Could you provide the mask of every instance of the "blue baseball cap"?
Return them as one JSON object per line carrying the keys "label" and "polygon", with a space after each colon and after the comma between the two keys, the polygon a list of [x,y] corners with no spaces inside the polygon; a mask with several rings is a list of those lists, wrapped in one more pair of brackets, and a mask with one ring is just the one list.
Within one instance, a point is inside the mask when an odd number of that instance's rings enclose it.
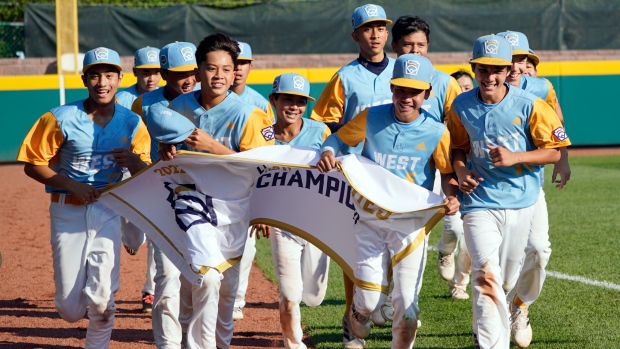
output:
{"label": "blue baseball cap", "polygon": [[193,70],[197,67],[196,56],[195,58],[196,48],[194,44],[187,42],[174,42],[163,47],[159,55],[161,69],[166,69],[172,71],[189,71]]}
{"label": "blue baseball cap", "polygon": [[158,48],[152,47],[147,46],[136,51],[134,58],[134,67],[139,69],[160,68],[159,57],[160,50]]}
{"label": "blue baseball cap", "polygon": [[510,31],[505,31],[507,32],[498,33],[498,35],[503,37],[511,44],[512,48],[512,55],[525,55],[533,61],[535,65],[539,65],[540,59],[529,46],[529,42],[525,34],[520,32]]}
{"label": "blue baseball cap", "polygon": [[415,54],[406,54],[398,57],[394,65],[392,80],[391,78],[390,82],[392,85],[416,89],[423,90],[428,90],[431,86],[431,76],[433,69],[431,62],[426,57]]}
{"label": "blue baseball cap", "polygon": [[252,54],[252,50],[249,44],[242,42],[238,41],[240,52],[238,57],[237,60],[244,60],[253,61]]}
{"label": "blue baseball cap", "polygon": [[181,114],[158,103],[148,108],[144,116],[144,120],[151,137],[163,143],[170,144],[175,144],[183,142],[197,127],[187,118]]}
{"label": "blue baseball cap", "polygon": [[91,67],[98,64],[107,64],[111,65],[115,67],[120,71],[122,71],[122,68],[119,54],[115,51],[104,47],[99,47],[85,53],[83,61],[83,66],[82,70],[84,73]]}
{"label": "blue baseball cap", "polygon": [[359,27],[367,23],[375,21],[383,21],[387,24],[392,24],[392,21],[386,18],[387,17],[385,11],[381,6],[372,4],[366,4],[355,9],[351,19],[352,23],[353,31]]}
{"label": "blue baseball cap", "polygon": [[512,65],[512,49],[510,44],[504,37],[492,34],[490,35],[482,36],[475,41],[474,45],[472,58],[468,63],[475,63],[498,66],[508,66]]}
{"label": "blue baseball cap", "polygon": [[285,73],[276,77],[272,85],[272,94],[290,94],[302,96],[307,98],[312,101],[316,100],[310,96],[310,84],[308,80],[304,77],[298,74],[294,73]]}

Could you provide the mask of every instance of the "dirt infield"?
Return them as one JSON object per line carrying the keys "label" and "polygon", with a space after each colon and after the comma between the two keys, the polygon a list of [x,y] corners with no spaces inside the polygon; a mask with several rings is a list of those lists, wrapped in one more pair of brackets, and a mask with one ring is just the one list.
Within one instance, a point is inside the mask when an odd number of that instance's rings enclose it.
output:
{"label": "dirt infield", "polygon": [[599,147],[584,147],[582,148],[569,148],[569,156],[587,156],[608,155],[620,155],[620,147],[607,148]]}
{"label": "dirt infield", "polygon": [[[24,175],[22,165],[0,165],[0,190],[3,194],[0,200],[0,250],[3,255],[3,263],[0,269],[0,348],[14,349],[55,348],[83,348],[88,320],[81,320],[75,323],[68,323],[60,318],[53,304],[54,289],[49,226],[49,197],[42,186]],[[140,295],[144,280],[146,267],[146,248],[142,248],[136,256],[130,256],[122,250],[121,265],[121,286],[116,296],[117,312],[110,348],[154,348],[150,316],[141,313]],[[244,311],[245,319],[235,323],[235,332],[231,348],[283,348],[279,323],[277,287],[265,278],[255,265],[252,270],[247,298],[248,303]]]}

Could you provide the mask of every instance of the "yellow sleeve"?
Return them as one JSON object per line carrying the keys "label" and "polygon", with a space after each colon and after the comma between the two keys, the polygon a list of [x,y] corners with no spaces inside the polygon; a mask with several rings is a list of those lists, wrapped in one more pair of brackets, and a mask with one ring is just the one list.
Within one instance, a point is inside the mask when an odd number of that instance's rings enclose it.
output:
{"label": "yellow sleeve", "polygon": [[332,78],[328,83],[314,107],[311,114],[310,119],[326,123],[331,122],[341,122],[344,113],[345,105],[345,98],[344,91],[340,77],[337,73]]}
{"label": "yellow sleeve", "polygon": [[452,77],[450,77],[450,81],[448,85],[445,97],[444,104],[444,116],[447,115],[448,110],[450,110],[453,102],[454,100],[462,91],[456,80]]}
{"label": "yellow sleeve", "polygon": [[565,147],[571,144],[569,139],[556,113],[548,104],[538,97],[535,101],[530,118],[529,126],[531,135],[535,145],[539,148],[558,148]]}
{"label": "yellow sleeve", "polygon": [[545,100],[547,104],[548,104],[555,110],[559,102],[558,102],[556,93],[553,86],[549,80],[545,79],[548,85],[549,89],[546,100]]}
{"label": "yellow sleeve", "polygon": [[269,121],[270,122],[273,124],[275,124],[276,119],[274,114],[273,109],[270,103],[268,103],[267,106],[266,114]]}
{"label": "yellow sleeve", "polygon": [[137,131],[133,138],[130,148],[131,151],[136,154],[139,155],[141,160],[149,165],[151,162],[150,152],[151,150],[151,141],[150,136],[146,127],[144,123],[140,121]]}
{"label": "yellow sleeve", "polygon": [[452,148],[456,149],[460,149],[468,153],[470,152],[470,139],[468,134],[453,108],[450,108],[446,113],[447,128],[448,128],[451,139],[451,144]]}
{"label": "yellow sleeve", "polygon": [[346,144],[350,146],[356,146],[366,139],[366,127],[369,108],[367,108],[355,116],[346,124],[335,133],[341,141]]}
{"label": "yellow sleeve", "polygon": [[433,159],[436,167],[442,174],[446,174],[454,172],[451,162],[451,138],[449,130],[446,128],[436,148],[433,153]]}
{"label": "yellow sleeve", "polygon": [[35,165],[49,165],[50,161],[56,154],[64,142],[64,138],[60,129],[60,126],[57,120],[51,112],[47,112],[36,121],[26,136],[19,150],[17,158],[18,161],[25,162]]}
{"label": "yellow sleeve", "polygon": [[324,130],[323,137],[323,141],[324,141],[331,135],[331,131],[327,125],[325,125]]}
{"label": "yellow sleeve", "polygon": [[275,144],[275,140],[273,128],[271,121],[263,110],[255,107],[249,116],[242,132],[239,147],[240,151],[244,151],[262,146]]}
{"label": "yellow sleeve", "polygon": [[137,114],[144,120],[144,117],[142,109],[142,95],[140,95],[133,103],[131,109],[133,112]]}

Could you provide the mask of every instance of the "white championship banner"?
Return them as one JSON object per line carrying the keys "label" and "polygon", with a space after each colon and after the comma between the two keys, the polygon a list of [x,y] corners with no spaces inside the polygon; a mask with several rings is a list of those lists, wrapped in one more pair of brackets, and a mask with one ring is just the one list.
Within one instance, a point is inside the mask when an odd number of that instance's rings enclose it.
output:
{"label": "white championship banner", "polygon": [[[364,287],[365,280],[356,280],[353,274],[354,256],[354,226],[357,220],[384,219],[389,225],[410,227],[419,236],[413,236],[404,250],[392,259],[393,265],[417,247],[443,215],[442,197],[396,176],[370,160],[357,155],[350,155],[339,158],[341,162],[340,171],[321,174],[314,166],[321,156],[317,150],[290,146],[269,146],[227,156],[182,151],[171,161],[158,161],[134,176],[105,190],[99,200],[139,227],[166,255],[190,282],[198,285],[203,281],[200,271],[190,267],[194,258],[187,245],[192,243],[179,218],[183,213],[174,206],[174,196],[190,188],[201,195],[204,213],[199,213],[198,223],[220,226],[250,219],[252,223],[263,223],[289,231],[313,243],[337,262],[352,280],[359,286]],[[238,260],[243,250],[241,246],[224,257],[233,263]]]}

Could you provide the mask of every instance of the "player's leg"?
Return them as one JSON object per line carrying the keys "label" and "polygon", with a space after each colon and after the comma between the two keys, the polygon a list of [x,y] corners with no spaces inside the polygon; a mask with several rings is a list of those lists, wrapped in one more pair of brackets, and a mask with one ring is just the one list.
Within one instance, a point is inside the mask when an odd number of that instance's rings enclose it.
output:
{"label": "player's leg", "polygon": [[[438,254],[437,268],[440,275],[443,279],[449,281],[454,277],[455,270],[454,255],[458,241],[462,238],[463,232],[463,222],[458,214],[451,216],[447,215],[443,217],[443,229],[437,244]],[[440,195],[445,198],[444,194],[441,187],[441,174],[436,170],[433,192]]]}
{"label": "player's leg", "polygon": [[66,205],[62,203],[51,203],[50,210],[51,241],[55,287],[54,303],[62,319],[71,322],[75,322],[84,318],[88,304],[86,296],[83,292],[87,277],[85,255],[88,249],[87,242],[86,206]]}
{"label": "player's leg", "polygon": [[459,249],[457,255],[455,266],[455,273],[453,279],[449,283],[450,293],[452,298],[466,300],[470,298],[466,291],[468,285],[470,280],[471,268],[471,260],[464,237],[459,242]]}
{"label": "player's leg", "polygon": [[154,259],[154,250],[152,242],[148,238],[147,243],[147,267],[146,271],[145,280],[142,292],[142,312],[147,313],[151,313],[152,311],[154,300],[155,285],[154,280],[156,272],[156,267]]}
{"label": "player's leg", "polygon": [[180,289],[181,285],[180,276],[180,272],[172,262],[168,259],[157,245],[153,241],[154,254],[154,258],[156,266],[155,285],[155,291],[152,315],[152,324],[154,340],[158,349],[180,348],[182,337],[182,329],[179,321],[180,303]]}
{"label": "player's leg", "polygon": [[343,271],[343,284],[345,296],[345,312],[342,318],[343,340],[343,345],[345,349],[363,349],[365,345],[365,341],[355,336],[352,330],[350,321],[349,316],[353,302],[354,289],[355,285],[349,276]]}
{"label": "player's leg", "polygon": [[239,282],[234,306],[233,319],[235,320],[239,320],[243,319],[243,314],[242,310],[245,305],[245,295],[247,291],[249,281],[249,277],[252,265],[256,252],[256,237],[249,237],[249,233],[252,228],[248,228],[248,237],[240,264],[240,269]]}
{"label": "player's leg", "polygon": [[[227,269],[223,274],[223,278],[220,284],[217,319],[216,332],[216,342],[218,348],[227,348],[229,347],[233,337],[234,324],[233,315],[234,306],[239,280],[240,266],[238,262],[237,264]],[[246,230],[247,224],[242,229]]]}
{"label": "player's leg", "polygon": [[293,236],[289,233],[277,228],[272,228],[272,233],[270,239],[275,272],[278,281],[280,297],[279,304],[280,320],[285,348],[289,349],[294,348],[307,348],[302,341],[303,335],[301,324],[299,304],[302,298],[303,286],[301,258],[303,246],[299,237]]}
{"label": "player's leg", "polygon": [[[209,268],[205,274],[201,285],[192,285],[192,293],[193,315],[188,328],[187,339],[188,348],[193,349],[216,349],[216,329],[218,318],[218,308],[220,293],[220,288],[223,277],[216,269]],[[230,315],[232,323],[232,310]]]}
{"label": "player's leg", "polygon": [[321,304],[325,296],[327,288],[330,258],[318,248],[309,242],[304,241],[304,248],[302,252],[301,263],[301,273],[303,281],[303,287],[302,300],[306,306],[313,307]]}
{"label": "player's leg", "polygon": [[96,202],[87,206],[87,218],[89,233],[90,246],[87,259],[87,282],[84,291],[88,299],[89,307],[89,323],[86,338],[85,348],[108,348],[114,322],[116,308],[115,303],[115,295],[120,285],[120,253],[121,249],[120,234],[120,219],[119,215],[100,202]]}

